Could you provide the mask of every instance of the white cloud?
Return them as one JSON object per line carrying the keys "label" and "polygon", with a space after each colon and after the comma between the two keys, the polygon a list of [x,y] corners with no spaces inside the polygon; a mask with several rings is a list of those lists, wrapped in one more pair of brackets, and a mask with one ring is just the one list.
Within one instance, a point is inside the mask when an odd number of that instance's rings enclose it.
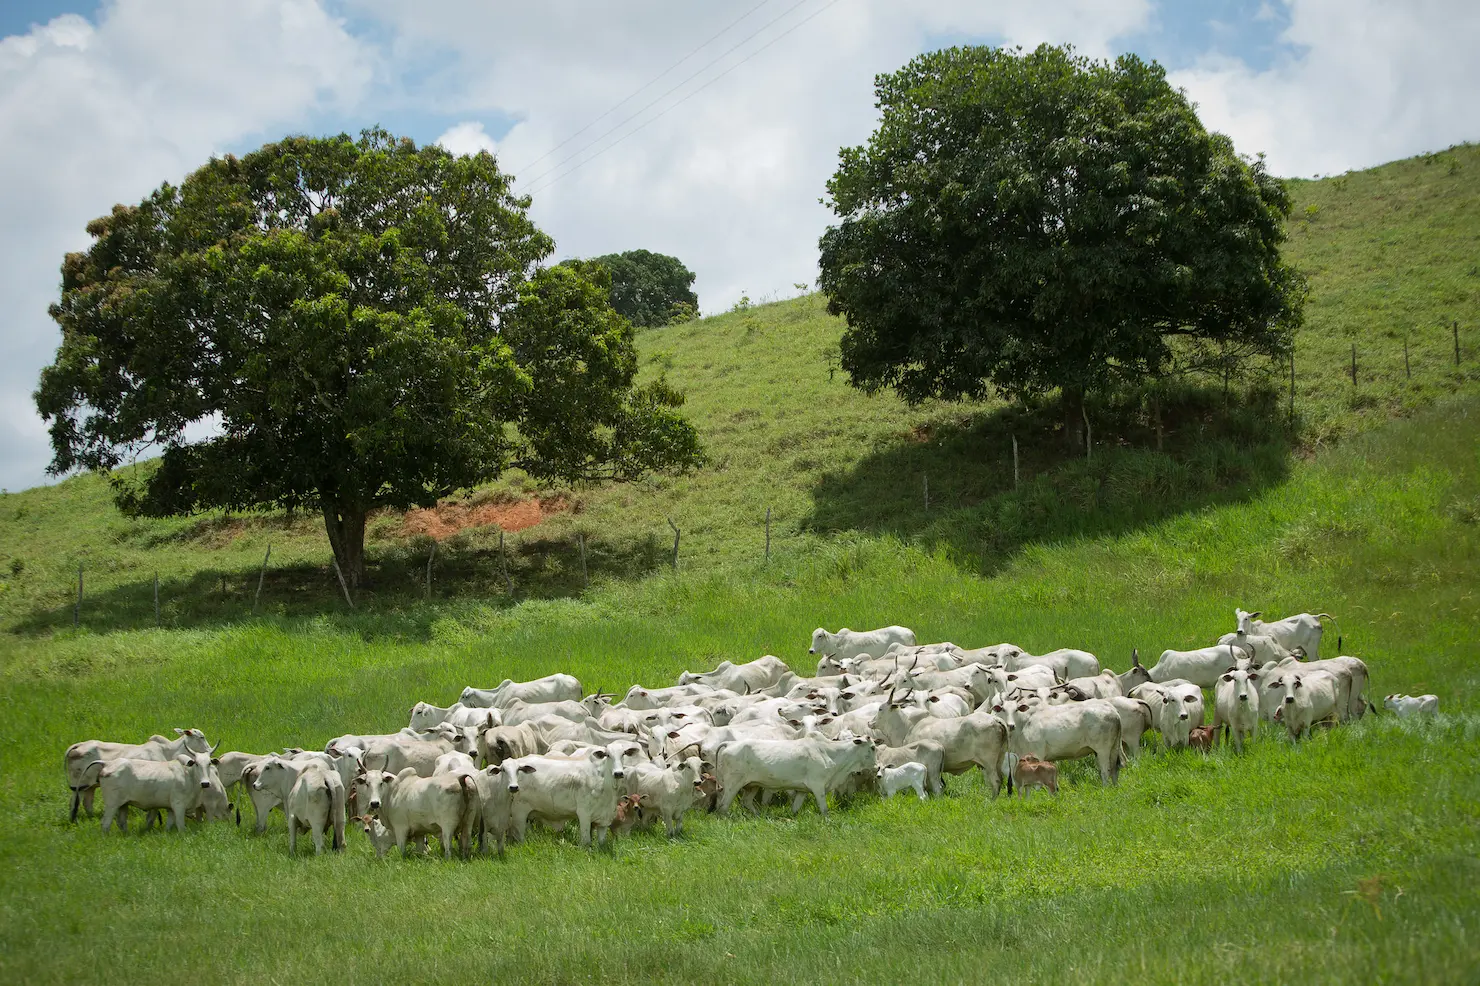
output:
{"label": "white cloud", "polygon": [[1472,54],[1480,33],[1480,8],[1470,0],[1417,0],[1393,5],[1380,0],[1288,0],[1290,23],[1280,38],[1292,51],[1267,70],[1255,72],[1242,62],[1228,57],[1206,58],[1189,69],[1169,74],[1173,83],[1186,89],[1207,126],[1229,134],[1242,154],[1266,152],[1272,172],[1306,177],[1367,167],[1480,136],[1480,106],[1473,97],[1480,88],[1480,61]]}
{"label": "white cloud", "polygon": [[471,156],[483,151],[493,154],[498,149],[494,139],[486,133],[483,123],[475,121],[466,121],[454,125],[442,134],[435,142],[456,156]]}
{"label": "white cloud", "polygon": [[[818,203],[842,146],[865,142],[875,122],[873,76],[897,69],[920,51],[969,38],[1000,40],[1031,46],[1043,41],[1072,41],[1088,54],[1110,54],[1112,38],[1146,24],[1151,12],[1148,0],[1084,1],[1029,5],[952,0],[907,5],[891,0],[847,0],[828,7],[824,0],[809,2],[679,92],[575,160],[563,160],[792,4],[771,4],[564,148],[556,146],[735,18],[743,9],[640,0],[617,5],[561,0],[535,5],[491,5],[479,0],[424,0],[413,8],[393,0],[358,0],[356,8],[393,26],[397,58],[437,63],[442,96],[456,92],[454,113],[468,118],[491,111],[520,121],[499,140],[499,162],[522,180],[515,190],[534,192],[533,218],[556,239],[559,256],[586,256],[641,247],[676,255],[698,274],[696,286],[704,311],[727,308],[741,294],[792,293],[791,284],[815,279],[817,241],[832,215]],[[656,113],[804,17],[818,15],[664,116]],[[623,133],[650,120],[651,124],[617,144]],[[550,185],[550,180],[590,158],[588,163]]]}
{"label": "white cloud", "polygon": [[135,202],[164,181],[177,181],[219,149],[256,134],[305,124],[309,111],[344,108],[356,103],[371,81],[374,65],[371,53],[315,0],[223,0],[183,3],[160,0],[114,0],[104,6],[95,23],[71,14],[0,42],[0,250],[0,296],[7,300],[8,316],[0,342],[0,485],[13,489],[38,483],[50,456],[43,429],[28,401],[42,367],[51,361],[61,336],[45,312],[56,297],[59,266],[66,251],[86,248],[85,223],[120,202]]}

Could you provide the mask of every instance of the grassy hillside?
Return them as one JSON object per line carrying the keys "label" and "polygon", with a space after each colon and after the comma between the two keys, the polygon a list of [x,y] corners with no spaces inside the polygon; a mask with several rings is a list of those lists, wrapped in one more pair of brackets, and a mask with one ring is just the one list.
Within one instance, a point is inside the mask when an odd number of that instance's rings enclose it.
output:
{"label": "grassy hillside", "polygon": [[[567,596],[584,589],[576,534],[586,536],[589,575],[596,583],[645,575],[667,566],[673,538],[665,517],[681,528],[680,565],[691,573],[750,567],[763,560],[766,510],[771,510],[773,556],[806,555],[838,532],[896,536],[945,550],[973,571],[990,573],[1030,544],[1129,531],[1193,507],[1243,501],[1287,477],[1292,445],[1308,453],[1454,391],[1474,391],[1480,370],[1480,147],[1466,146],[1345,176],[1292,183],[1296,202],[1288,253],[1312,280],[1307,325],[1297,341],[1296,428],[1286,420],[1286,367],[1236,382],[1227,402],[1219,385],[1178,384],[1160,393],[1164,432],[1159,452],[1148,394],[1094,408],[1095,450],[1089,463],[1065,448],[1052,407],[1025,411],[994,406],[929,405],[911,410],[891,396],[864,397],[831,368],[842,328],[815,295],[640,333],[645,373],[663,372],[689,395],[688,407],[713,457],[712,467],[689,477],[616,488],[567,490],[539,524],[508,535],[508,563],[518,598]],[[263,554],[273,547],[261,605],[265,613],[308,613],[339,605],[323,528],[316,517],[248,516],[129,521],[115,513],[100,478],[84,475],[53,487],[0,496],[0,625],[29,635],[71,625],[79,561],[85,566],[84,624],[98,629],[154,624],[153,578],[161,575],[161,621],[189,627],[238,619],[251,611]],[[392,611],[420,600],[432,539],[395,513],[371,524],[369,547],[375,582],[360,605]],[[485,523],[440,540],[432,595],[508,601],[496,526]],[[534,496],[517,474],[465,498],[491,513]],[[1450,323],[1460,321],[1464,362],[1455,368]],[[1358,343],[1358,386],[1348,377],[1352,342]],[[1018,439],[1020,487],[1013,487],[1012,438]],[[1403,339],[1409,339],[1410,379],[1403,365]]]}

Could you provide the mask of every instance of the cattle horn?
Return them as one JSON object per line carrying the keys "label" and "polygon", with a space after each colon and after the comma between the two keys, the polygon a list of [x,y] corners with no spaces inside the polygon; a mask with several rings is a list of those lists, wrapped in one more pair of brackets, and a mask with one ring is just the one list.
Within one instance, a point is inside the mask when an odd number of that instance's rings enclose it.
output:
{"label": "cattle horn", "polygon": [[219,739],[216,744],[209,746],[208,750],[209,754],[214,754],[216,750],[221,744],[223,741]]}
{"label": "cattle horn", "polygon": [[1139,659],[1139,652],[1138,648],[1133,648],[1133,667],[1140,667],[1141,663]]}

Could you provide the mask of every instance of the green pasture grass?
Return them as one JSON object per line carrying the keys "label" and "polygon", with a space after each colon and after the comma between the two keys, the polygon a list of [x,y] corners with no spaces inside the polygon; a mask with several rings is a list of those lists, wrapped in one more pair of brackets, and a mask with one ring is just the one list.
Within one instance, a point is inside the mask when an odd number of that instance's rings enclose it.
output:
{"label": "green pasture grass", "polygon": [[[1473,982],[1480,971],[1480,680],[1475,570],[1480,553],[1480,400],[1455,397],[1353,439],[1249,493],[1121,529],[1027,542],[986,574],[946,544],[846,532],[762,564],[603,581],[586,595],[504,604],[467,597],[388,600],[366,612],[279,613],[170,628],[11,633],[0,639],[0,748],[7,750],[0,788],[12,822],[0,847],[0,982],[78,982],[112,978],[218,981],[439,981],[472,978],[537,982],[1001,981]],[[352,832],[345,853],[289,858],[280,816],[262,837],[222,822],[177,833],[100,834],[96,819],[69,825],[60,756],[67,743],[89,736],[129,738],[194,724],[235,750],[318,745],[339,732],[394,730],[419,698],[449,704],[463,687],[565,670],[608,690],[671,682],[679,671],[774,652],[803,670],[812,626],[910,624],[924,640],[1086,647],[1120,670],[1135,646],[1145,655],[1206,642],[1230,626],[1234,604],[1275,613],[1307,609],[1337,614],[1345,648],[1369,662],[1373,693],[1436,691],[1446,713],[1425,724],[1374,716],[1296,744],[1266,729],[1246,755],[1146,752],[1107,789],[1084,763],[1065,763],[1061,795],[989,801],[978,777],[955,778],[943,800],[853,798],[824,821],[813,808],[723,819],[691,814],[682,840],[642,834],[595,851],[542,831],[501,859],[375,858],[362,834]]]}

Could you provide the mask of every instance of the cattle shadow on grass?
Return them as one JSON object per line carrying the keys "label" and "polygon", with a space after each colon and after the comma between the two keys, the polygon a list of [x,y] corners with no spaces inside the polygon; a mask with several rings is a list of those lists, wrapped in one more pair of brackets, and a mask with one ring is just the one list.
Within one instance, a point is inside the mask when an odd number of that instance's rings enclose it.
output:
{"label": "cattle shadow on grass", "polygon": [[[367,639],[431,640],[438,622],[472,607],[509,606],[527,600],[577,597],[597,581],[640,578],[664,566],[664,551],[650,538],[617,540],[587,538],[584,575],[580,547],[574,537],[549,537],[529,531],[507,536],[501,552],[497,528],[459,532],[436,545],[430,598],[426,590],[427,563],[434,542],[429,538],[366,544],[367,583],[352,593],[356,605],[350,610],[326,553],[323,564],[273,564],[266,570],[256,617],[252,614],[260,570],[255,566],[206,569],[160,580],[160,625],[167,628],[209,629],[235,625],[255,618],[289,624],[312,620]],[[97,589],[87,585],[78,626],[94,634],[155,627],[153,576]],[[73,628],[74,603],[35,607],[7,628],[22,636],[43,636]]]}
{"label": "cattle shadow on grass", "polygon": [[[946,549],[961,564],[992,574],[1029,544],[1125,533],[1191,510],[1245,501],[1288,478],[1293,431],[1274,389],[1258,388],[1225,396],[1222,389],[1181,385],[1125,393],[1091,404],[1087,410],[1094,442],[1089,455],[1066,434],[1064,410],[1056,400],[968,415],[932,430],[917,429],[872,452],[846,471],[825,473],[813,492],[813,508],[802,526],[823,534],[851,530],[896,537]],[[1019,483],[1014,487],[1013,437],[1018,441]]]}

